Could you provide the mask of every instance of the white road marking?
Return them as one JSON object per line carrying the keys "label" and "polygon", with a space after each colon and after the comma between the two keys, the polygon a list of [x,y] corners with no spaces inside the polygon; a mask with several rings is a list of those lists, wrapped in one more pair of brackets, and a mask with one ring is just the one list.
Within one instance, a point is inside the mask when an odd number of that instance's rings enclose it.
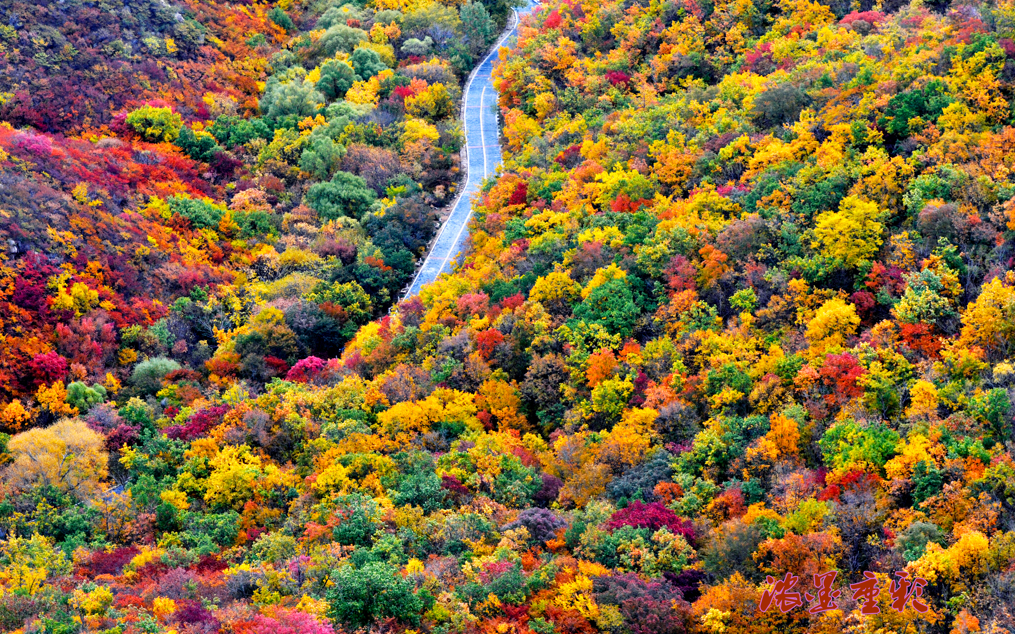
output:
{"label": "white road marking", "polygon": [[479,113],[480,115],[479,124],[481,136],[481,144],[484,148],[483,157],[484,161],[484,172],[483,179],[487,177],[488,173],[487,154],[485,150],[486,145],[485,136],[485,131],[483,125],[483,114],[485,110],[485,98],[486,85],[484,85],[480,96],[481,107]]}

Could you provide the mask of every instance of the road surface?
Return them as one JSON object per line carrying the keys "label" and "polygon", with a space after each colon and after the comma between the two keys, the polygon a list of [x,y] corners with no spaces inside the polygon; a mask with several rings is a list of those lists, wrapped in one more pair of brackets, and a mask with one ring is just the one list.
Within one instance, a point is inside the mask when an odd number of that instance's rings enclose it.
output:
{"label": "road surface", "polygon": [[472,198],[487,177],[493,174],[501,162],[498,115],[496,114],[497,94],[491,82],[491,72],[500,48],[507,39],[516,35],[519,17],[530,12],[536,4],[530,0],[528,4],[514,13],[511,27],[494,46],[491,51],[471,73],[463,90],[462,119],[464,123],[465,147],[463,166],[466,170],[466,178],[453,204],[452,211],[442,226],[431,248],[406,293],[406,298],[418,294],[422,286],[433,281],[442,273],[450,273],[468,237],[468,225],[472,212]]}

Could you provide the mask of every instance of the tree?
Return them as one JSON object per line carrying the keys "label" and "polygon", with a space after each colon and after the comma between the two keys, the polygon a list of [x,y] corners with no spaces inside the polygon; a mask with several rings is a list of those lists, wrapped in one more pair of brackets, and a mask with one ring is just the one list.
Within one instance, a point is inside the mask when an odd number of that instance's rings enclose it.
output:
{"label": "tree", "polygon": [[162,379],[172,371],[180,369],[180,364],[174,360],[163,357],[158,357],[139,363],[134,369],[131,376],[131,382],[135,387],[144,392],[153,394],[161,389]]}
{"label": "tree", "polygon": [[340,52],[351,52],[359,43],[368,39],[368,33],[361,29],[351,27],[343,23],[330,26],[317,42],[324,56],[330,57]]}
{"label": "tree", "polygon": [[471,53],[477,55],[485,50],[489,46],[496,34],[496,27],[493,21],[482,2],[468,2],[460,7],[460,17],[462,25],[462,31],[466,37]]}
{"label": "tree", "polygon": [[225,210],[220,206],[201,199],[197,199],[184,195],[174,195],[167,200],[167,204],[171,212],[190,221],[193,226],[199,228],[217,228]]}
{"label": "tree", "polygon": [[344,148],[325,135],[311,135],[309,142],[302,152],[300,159],[300,168],[319,179],[327,179],[331,174],[344,154]]}
{"label": "tree", "polygon": [[[341,164],[342,170],[362,177],[371,188],[379,195],[384,194],[390,180],[400,173],[400,163],[397,153],[385,148],[381,148],[355,143],[348,146]],[[400,197],[399,206],[411,205],[420,206],[419,197],[414,197],[404,201]],[[385,215],[385,219],[391,213],[390,209]]]}
{"label": "tree", "polygon": [[416,593],[410,580],[403,578],[396,568],[381,562],[371,562],[359,569],[349,566],[340,568],[332,572],[330,580],[333,584],[327,593],[329,617],[337,623],[354,628],[370,626],[376,619],[392,618],[404,623],[418,624],[420,615],[432,602],[432,598],[424,592]]}
{"label": "tree", "polygon": [[823,351],[833,348],[841,347],[845,344],[846,338],[853,335],[860,323],[860,319],[853,305],[836,298],[827,301],[819,307],[814,316],[808,323],[805,335],[811,345]]}
{"label": "tree", "polygon": [[268,11],[267,16],[270,20],[287,32],[292,31],[295,26],[292,20],[286,12],[277,6]]}
{"label": "tree", "polygon": [[573,310],[575,319],[602,325],[608,332],[619,335],[624,338],[630,337],[640,311],[634,302],[633,293],[625,280],[621,279],[613,279],[593,289],[586,299]]}
{"label": "tree", "polygon": [[376,196],[373,190],[368,187],[366,182],[363,178],[338,170],[329,182],[314,184],[308,191],[304,200],[307,205],[314,210],[324,219],[333,220],[344,216],[359,219],[370,207],[374,203]]}
{"label": "tree", "polygon": [[760,127],[767,128],[794,122],[799,118],[801,111],[811,103],[811,99],[803,89],[789,82],[780,82],[756,96],[751,114]]}
{"label": "tree", "polygon": [[79,419],[64,419],[49,427],[34,429],[14,435],[8,443],[8,451],[12,456],[12,461],[5,471],[5,479],[15,487],[23,489],[40,485],[50,485],[81,499],[87,499],[98,492],[107,474],[107,455],[104,450],[105,439]]}
{"label": "tree", "polygon": [[320,73],[320,78],[315,85],[316,89],[330,101],[343,98],[353,83],[361,79],[351,65],[344,61],[330,60],[321,66]]}
{"label": "tree", "polygon": [[319,105],[323,104],[325,100],[323,95],[317,91],[314,84],[307,82],[296,80],[281,83],[275,76],[268,81],[259,104],[261,112],[270,118],[275,119],[289,115],[295,115],[302,118],[315,114]]}
{"label": "tree", "polygon": [[428,36],[423,40],[415,38],[410,38],[405,41],[400,50],[407,55],[417,57],[421,57],[427,55],[431,50],[433,46],[433,40]]}
{"label": "tree", "polygon": [[230,446],[225,447],[209,460],[208,466],[211,472],[205,484],[204,500],[214,508],[232,508],[238,510],[242,509],[245,502],[253,497],[256,491],[255,485],[262,483],[267,476],[278,470],[273,464],[263,469],[261,459],[251,453],[247,446]]}
{"label": "tree", "polygon": [[84,382],[72,382],[67,387],[67,403],[78,410],[82,414],[87,413],[91,407],[104,401],[107,395],[105,387],[98,384],[88,387]]}
{"label": "tree", "polygon": [[812,244],[812,248],[822,248],[825,256],[839,259],[851,268],[855,268],[862,263],[867,262],[878,252],[881,246],[884,227],[878,220],[880,212],[876,203],[865,201],[854,196],[849,196],[841,201],[838,212],[823,212],[816,219],[815,236],[819,239]]}
{"label": "tree", "polygon": [[357,48],[351,55],[350,60],[357,75],[364,80],[370,79],[382,71],[388,68],[386,64],[382,61],[379,54],[374,50],[367,48]]}
{"label": "tree", "polygon": [[173,142],[179,137],[182,124],[182,119],[180,115],[173,113],[169,107],[155,107],[146,105],[129,113],[126,118],[125,122],[147,141],[156,142]]}
{"label": "tree", "polygon": [[442,83],[437,83],[428,87],[416,94],[406,98],[405,103],[406,110],[410,115],[422,118],[435,123],[454,115],[454,103],[446,87]]}
{"label": "tree", "polygon": [[968,346],[981,346],[988,351],[1002,356],[1007,354],[1015,341],[1015,274],[1009,272],[1004,280],[996,278],[984,285],[978,298],[967,306],[961,317],[962,327],[959,343]]}
{"label": "tree", "polygon": [[183,126],[175,143],[179,147],[193,159],[207,163],[211,163],[214,158],[222,149],[216,142],[216,138],[210,133],[203,131],[196,133],[188,126]]}

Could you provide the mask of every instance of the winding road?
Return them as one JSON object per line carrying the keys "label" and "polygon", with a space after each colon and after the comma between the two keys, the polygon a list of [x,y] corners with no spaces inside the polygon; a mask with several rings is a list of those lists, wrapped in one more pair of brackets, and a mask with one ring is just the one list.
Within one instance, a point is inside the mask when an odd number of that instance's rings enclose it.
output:
{"label": "winding road", "polygon": [[497,93],[491,82],[491,74],[499,49],[508,38],[516,35],[520,16],[529,13],[538,3],[529,0],[523,8],[514,11],[510,25],[481,63],[474,68],[467,80],[463,90],[462,117],[464,124],[465,146],[463,165],[466,171],[465,181],[452,205],[452,211],[442,226],[425,259],[405,294],[406,298],[418,294],[422,286],[433,281],[442,273],[450,272],[468,237],[467,227],[472,214],[472,198],[487,177],[493,174],[501,162],[500,131],[497,110]]}

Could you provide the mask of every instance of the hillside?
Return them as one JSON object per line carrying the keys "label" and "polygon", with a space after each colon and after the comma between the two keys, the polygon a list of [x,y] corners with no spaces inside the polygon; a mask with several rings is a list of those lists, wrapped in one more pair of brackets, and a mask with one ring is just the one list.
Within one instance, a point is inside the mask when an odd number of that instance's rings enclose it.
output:
{"label": "hillside", "polygon": [[13,4],[0,31],[0,116],[3,348],[0,352],[0,630],[30,632],[489,632],[525,634],[791,632],[1015,632],[1015,34],[1015,3],[849,3],[552,0],[521,22],[517,43],[502,51],[493,79],[500,96],[504,165],[474,199],[468,254],[459,269],[395,304],[434,230],[435,211],[453,198],[463,138],[457,116],[461,80],[507,19],[507,4],[291,2]]}

